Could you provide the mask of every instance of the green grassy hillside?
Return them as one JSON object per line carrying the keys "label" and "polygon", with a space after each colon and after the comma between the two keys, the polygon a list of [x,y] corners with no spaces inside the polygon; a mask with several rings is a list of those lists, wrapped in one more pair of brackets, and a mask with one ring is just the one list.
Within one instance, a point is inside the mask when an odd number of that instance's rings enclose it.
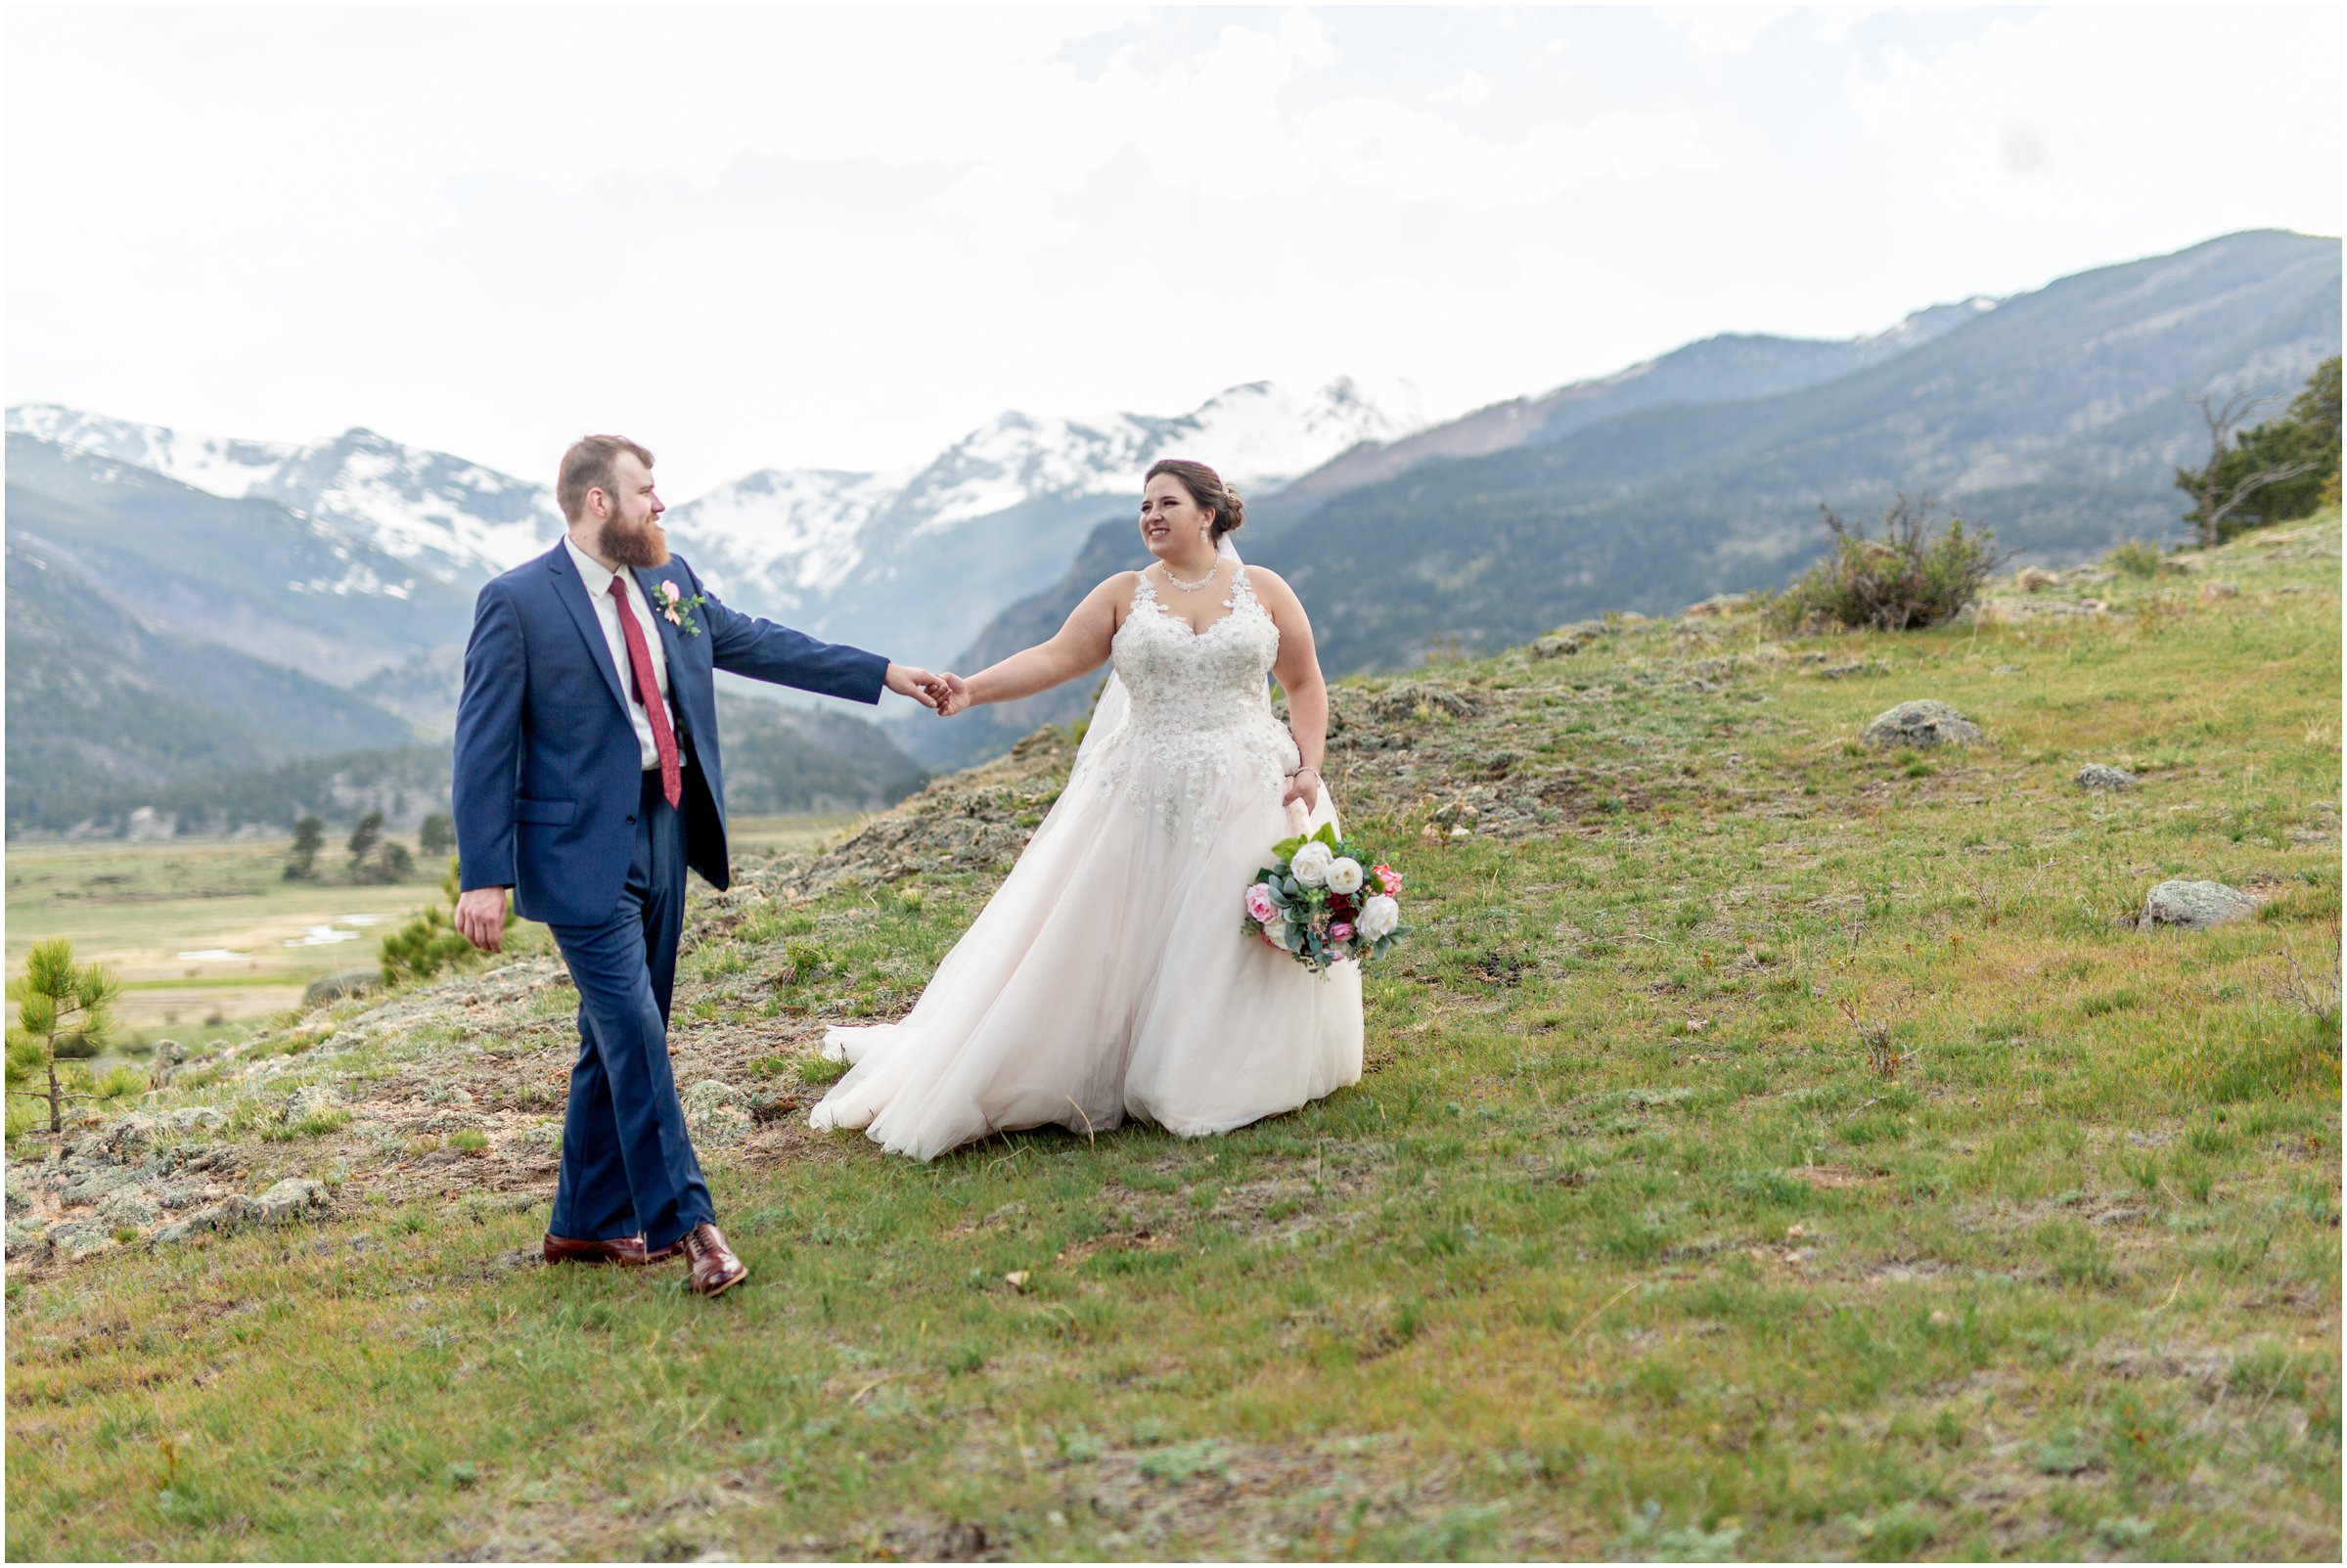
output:
{"label": "green grassy hillside", "polygon": [[[1366,1080],[1301,1112],[1199,1143],[1145,1130],[1009,1137],[919,1168],[804,1125],[824,1020],[902,1011],[1057,791],[1067,748],[1047,734],[986,772],[947,779],[822,852],[783,851],[697,905],[672,1044],[697,1118],[722,1218],[754,1277],[717,1304],[689,1298],[678,1274],[538,1268],[574,997],[545,959],[287,1024],[182,1076],[150,1109],[211,1104],[225,1124],[154,1134],[158,1159],[248,1193],[283,1176],[323,1182],[331,1203],[308,1223],[158,1243],[150,1226],[50,1245],[61,1212],[29,1140],[12,1149],[7,1485],[11,1556],[2238,1557],[2336,1560],[2340,1549],[2339,525],[2336,514],[2137,579],[2089,572],[1929,634],[1777,640],[1747,616],[1611,621],[1541,648],[1339,689],[1330,775],[1352,824],[1400,859],[1418,933],[1401,965],[1372,977]],[[2121,923],[2167,877],[2220,878],[2260,900],[2256,918],[2201,933]],[[1954,702],[1986,736],[1959,752],[1874,752],[1857,739],[1875,712],[1925,695]],[[2071,781],[2091,761],[2133,769],[2134,791],[2090,793]]]}

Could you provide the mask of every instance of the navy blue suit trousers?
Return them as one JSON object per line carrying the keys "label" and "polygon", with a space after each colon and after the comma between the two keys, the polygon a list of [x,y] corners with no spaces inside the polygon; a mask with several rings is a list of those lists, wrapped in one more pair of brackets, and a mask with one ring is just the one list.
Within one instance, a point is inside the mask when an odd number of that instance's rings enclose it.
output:
{"label": "navy blue suit trousers", "polygon": [[570,1238],[605,1239],[643,1234],[649,1249],[664,1247],[714,1217],[712,1203],[689,1137],[666,1048],[666,1032],[683,921],[688,849],[684,813],[667,805],[656,769],[644,774],[633,829],[633,848],[619,899],[607,918],[587,924],[556,924],[551,927],[579,996],[580,1051],[573,1068],[550,1232]]}

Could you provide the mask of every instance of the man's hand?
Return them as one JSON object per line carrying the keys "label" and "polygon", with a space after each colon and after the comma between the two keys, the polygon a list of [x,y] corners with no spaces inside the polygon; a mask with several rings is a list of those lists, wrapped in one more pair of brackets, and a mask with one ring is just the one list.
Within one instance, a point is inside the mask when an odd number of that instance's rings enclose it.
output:
{"label": "man's hand", "polygon": [[912,698],[932,709],[938,709],[947,694],[944,679],[921,667],[900,665],[890,661],[886,668],[884,683],[887,690]]}
{"label": "man's hand", "polygon": [[966,710],[972,704],[970,698],[969,684],[962,676],[948,672],[937,676],[942,693],[937,711],[940,716],[949,716]]}
{"label": "man's hand", "polygon": [[501,951],[509,887],[498,886],[472,889],[462,893],[456,908],[455,922],[459,931],[477,948],[490,952]]}

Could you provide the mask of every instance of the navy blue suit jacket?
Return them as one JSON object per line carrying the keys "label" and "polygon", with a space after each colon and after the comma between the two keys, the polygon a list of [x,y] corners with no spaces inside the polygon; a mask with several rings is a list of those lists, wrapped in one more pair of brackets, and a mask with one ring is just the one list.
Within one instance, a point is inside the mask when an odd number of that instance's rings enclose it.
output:
{"label": "navy blue suit jacket", "polygon": [[[491,581],[480,591],[466,657],[455,738],[454,810],[462,888],[512,886],[520,917],[555,924],[598,923],[613,914],[629,865],[644,772],[629,703],[586,588],[560,541],[550,552]],[[649,603],[660,582],[673,582],[683,597],[707,596],[690,614],[701,633],[689,636],[656,613],[686,769],[688,863],[719,889],[730,885],[713,669],[873,704],[882,691],[887,660],[858,649],[825,644],[798,632],[729,609],[706,592],[686,562],[674,557],[663,568],[634,571]]]}

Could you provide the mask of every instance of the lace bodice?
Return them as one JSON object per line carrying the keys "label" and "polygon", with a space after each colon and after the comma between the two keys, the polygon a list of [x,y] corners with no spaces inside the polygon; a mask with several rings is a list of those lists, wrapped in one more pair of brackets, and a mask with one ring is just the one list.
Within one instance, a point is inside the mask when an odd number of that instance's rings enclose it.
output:
{"label": "lace bodice", "polygon": [[1259,787],[1278,797],[1298,758],[1293,739],[1272,710],[1266,681],[1279,652],[1279,630],[1253,593],[1243,566],[1232,567],[1223,616],[1198,632],[1160,605],[1150,573],[1141,573],[1132,607],[1110,644],[1113,666],[1130,694],[1130,711],[1120,731],[1105,739],[1094,763],[1099,788],[1121,791],[1135,807],[1152,812],[1171,829],[1186,821],[1210,831],[1210,817],[1198,809],[1215,788]]}

